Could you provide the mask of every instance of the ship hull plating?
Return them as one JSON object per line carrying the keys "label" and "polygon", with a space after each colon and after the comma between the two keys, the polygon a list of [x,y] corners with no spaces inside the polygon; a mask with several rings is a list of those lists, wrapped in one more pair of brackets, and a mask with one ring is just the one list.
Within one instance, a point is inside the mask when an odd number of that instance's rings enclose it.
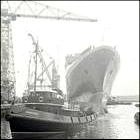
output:
{"label": "ship hull plating", "polygon": [[119,56],[117,52],[114,48],[106,46],[102,46],[102,47],[95,48],[91,48],[79,55],[79,57],[67,67],[66,82],[67,88],[68,98],[70,101],[79,102],[82,109],[86,111],[90,109],[91,110],[97,112],[101,112],[106,105],[106,102],[110,94],[112,86],[114,80],[119,67]]}

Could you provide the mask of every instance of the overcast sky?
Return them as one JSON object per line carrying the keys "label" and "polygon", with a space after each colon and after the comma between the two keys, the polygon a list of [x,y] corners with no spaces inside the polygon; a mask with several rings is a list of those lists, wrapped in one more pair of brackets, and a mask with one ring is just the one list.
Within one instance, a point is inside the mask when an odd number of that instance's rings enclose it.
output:
{"label": "overcast sky", "polygon": [[98,19],[98,22],[94,23],[86,22],[66,21],[62,21],[46,19],[35,19],[17,18],[17,20],[12,22],[12,26],[13,40],[15,63],[16,73],[16,81],[17,83],[16,88],[17,90],[16,95],[21,96],[25,88],[27,80],[27,76],[29,56],[33,48],[31,38],[26,34],[31,33],[39,40],[39,44],[44,50],[46,52],[56,59],[56,61],[59,67],[59,71],[61,78],[61,89],[66,93],[65,86],[65,79],[64,75],[65,71],[64,66],[65,61],[64,57],[70,53],[76,53],[80,52],[85,49],[91,45],[97,47],[101,45],[108,45],[115,46],[120,55],[120,68],[117,75],[112,88],[111,95],[132,95],[139,94],[139,1],[97,1],[76,1],[78,2],[70,1],[63,1],[65,2],[57,1],[47,1],[43,3],[72,12],[76,14]]}

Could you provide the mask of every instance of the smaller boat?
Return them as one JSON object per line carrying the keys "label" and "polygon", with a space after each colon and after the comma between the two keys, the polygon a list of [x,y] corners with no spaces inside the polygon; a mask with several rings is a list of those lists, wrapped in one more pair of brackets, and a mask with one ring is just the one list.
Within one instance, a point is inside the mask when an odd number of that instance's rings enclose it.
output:
{"label": "smaller boat", "polygon": [[135,122],[140,125],[139,122],[139,116],[140,112],[136,112],[134,116]]}
{"label": "smaller boat", "polygon": [[[59,75],[57,74],[57,70],[55,66],[55,61],[52,61],[49,65],[48,63],[47,67],[37,43],[34,40],[32,35],[30,35],[32,38],[34,46],[35,44],[35,49],[34,54],[32,58],[34,59],[35,67],[31,66],[31,59],[30,61],[28,79],[27,90],[22,99],[24,106],[25,104],[24,110],[23,108],[21,112],[16,113],[14,109],[7,118],[7,119],[10,123],[12,133],[13,132],[34,132],[38,133],[45,132],[58,132],[67,131],[71,132],[74,131],[79,130],[84,126],[96,120],[97,114],[93,112],[90,111],[86,112],[82,112],[77,104],[68,104],[63,93],[59,88]],[[43,77],[44,73],[46,74],[49,81],[49,84],[45,84],[45,81]],[[48,68],[52,65],[52,74],[50,75]],[[38,75],[39,69],[39,65],[40,64],[41,68],[42,68],[39,74]],[[35,68],[33,72],[31,72],[31,68]],[[38,60],[40,63],[38,65]],[[64,104],[67,103],[67,105]]]}
{"label": "smaller boat", "polygon": [[135,107],[140,107],[140,104],[138,102],[137,104],[136,102]]}

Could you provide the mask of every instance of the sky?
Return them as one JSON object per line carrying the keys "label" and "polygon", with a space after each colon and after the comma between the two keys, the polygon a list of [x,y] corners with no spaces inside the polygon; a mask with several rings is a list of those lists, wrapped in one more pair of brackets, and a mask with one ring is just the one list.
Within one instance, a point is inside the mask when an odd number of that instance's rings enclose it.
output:
{"label": "sky", "polygon": [[93,46],[98,47],[102,45],[116,46],[116,49],[120,55],[120,67],[113,84],[111,95],[115,96],[118,95],[139,95],[139,1],[74,1],[47,1],[41,3],[72,12],[78,15],[86,16],[94,19],[96,18],[99,22],[89,22],[67,21],[62,21],[47,19],[37,19],[17,18],[17,20],[12,22],[12,35],[14,50],[14,54],[16,77],[16,95],[21,96],[26,87],[29,57],[33,49],[32,41],[28,34],[30,33],[39,41],[39,45],[43,48],[44,52],[55,58],[58,68],[59,73],[61,77],[60,86],[62,90],[66,93],[65,82],[65,70],[64,66],[65,62],[65,56],[68,54],[81,52],[89,46]]}

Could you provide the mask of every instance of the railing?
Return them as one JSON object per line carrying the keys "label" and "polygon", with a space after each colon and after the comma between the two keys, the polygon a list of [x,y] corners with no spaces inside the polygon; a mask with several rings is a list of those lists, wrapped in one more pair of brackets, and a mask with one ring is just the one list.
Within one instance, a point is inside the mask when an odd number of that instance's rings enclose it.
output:
{"label": "railing", "polygon": [[5,116],[12,112],[16,113],[21,112],[23,111],[24,107],[24,105],[22,104],[13,104],[15,105],[7,104],[2,104],[1,107],[1,118],[5,118]]}

